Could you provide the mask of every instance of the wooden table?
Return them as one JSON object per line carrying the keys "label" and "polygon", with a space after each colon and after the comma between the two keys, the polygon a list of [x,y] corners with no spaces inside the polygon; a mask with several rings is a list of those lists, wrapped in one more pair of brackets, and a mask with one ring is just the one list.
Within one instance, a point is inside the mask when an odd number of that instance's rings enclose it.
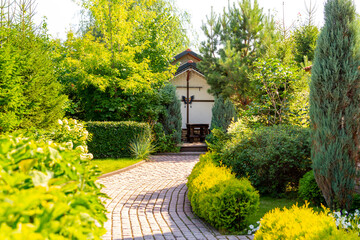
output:
{"label": "wooden table", "polygon": [[[205,140],[206,135],[208,134],[209,124],[187,124],[187,132],[186,139],[187,137],[187,142],[191,143],[194,142],[194,138],[199,138],[200,140],[200,142],[204,142]],[[199,130],[199,133],[195,133],[195,130]]]}

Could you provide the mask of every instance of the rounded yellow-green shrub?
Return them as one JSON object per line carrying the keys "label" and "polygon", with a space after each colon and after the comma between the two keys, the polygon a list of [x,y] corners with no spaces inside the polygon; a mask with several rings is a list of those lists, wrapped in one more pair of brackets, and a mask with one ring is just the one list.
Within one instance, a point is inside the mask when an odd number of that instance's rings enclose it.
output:
{"label": "rounded yellow-green shrub", "polygon": [[328,216],[328,210],[326,209],[322,212],[316,213],[312,208],[308,208],[308,203],[303,206],[299,207],[296,205],[289,209],[285,208],[281,210],[277,208],[264,215],[260,223],[260,228],[255,235],[255,240],[275,240],[279,239],[294,240],[300,240],[337,239],[358,239],[357,233],[351,232],[347,232],[337,229],[335,221],[331,216]]}
{"label": "rounded yellow-green shrub", "polygon": [[216,166],[212,158],[212,154],[206,154],[201,157],[199,163],[197,163],[188,179],[187,185],[189,190],[188,197],[191,203],[194,212],[199,216],[216,228],[222,230],[240,230],[246,227],[248,216],[258,208],[259,202],[259,194],[251,185],[250,181],[247,179],[237,179],[230,169],[224,167]]}

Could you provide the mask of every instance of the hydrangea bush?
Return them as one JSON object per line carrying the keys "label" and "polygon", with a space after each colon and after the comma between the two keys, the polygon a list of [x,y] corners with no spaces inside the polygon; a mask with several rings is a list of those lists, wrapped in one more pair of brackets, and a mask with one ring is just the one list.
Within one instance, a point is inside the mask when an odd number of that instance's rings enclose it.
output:
{"label": "hydrangea bush", "polygon": [[87,152],[87,148],[86,141],[91,139],[89,135],[89,133],[84,126],[84,123],[75,119],[66,119],[66,118],[62,120],[59,119],[55,129],[51,132],[49,137],[55,141],[58,142],[72,142],[73,144],[73,148],[80,146],[84,147],[85,152]]}
{"label": "hydrangea bush", "polygon": [[74,149],[70,142],[59,144],[52,141],[39,140],[18,136],[0,136],[0,239],[100,239],[105,232],[103,225],[106,220],[105,209],[99,197],[107,197],[100,192],[101,186],[95,182],[100,173],[96,168],[91,166],[89,160],[90,156],[85,154],[85,149],[79,146]]}

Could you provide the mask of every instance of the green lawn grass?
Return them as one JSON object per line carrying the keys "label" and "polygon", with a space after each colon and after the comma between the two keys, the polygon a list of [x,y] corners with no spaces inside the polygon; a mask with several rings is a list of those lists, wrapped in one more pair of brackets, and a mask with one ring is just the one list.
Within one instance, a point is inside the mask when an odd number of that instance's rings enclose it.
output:
{"label": "green lawn grass", "polygon": [[[282,198],[260,197],[260,203],[259,208],[257,212],[249,216],[249,224],[254,224],[262,218],[265,214],[273,209],[278,208],[282,209],[282,208],[286,207],[287,208],[291,208],[293,205],[298,203],[298,206],[301,206],[305,204],[305,202],[301,200],[296,199]],[[313,207],[314,211],[321,211],[321,208],[317,207]]]}
{"label": "green lawn grass", "polygon": [[282,208],[286,207],[288,208],[292,206],[298,202],[294,199],[281,198],[261,197],[260,199],[260,203],[258,211],[250,216],[249,217],[249,224],[254,224],[258,221],[268,212],[273,209],[278,208]]}
{"label": "green lawn grass", "polygon": [[91,161],[92,166],[93,165],[97,165],[102,172],[103,174],[107,173],[120,169],[127,167],[141,161],[141,160],[129,158],[109,159],[111,158],[107,159],[95,159]]}

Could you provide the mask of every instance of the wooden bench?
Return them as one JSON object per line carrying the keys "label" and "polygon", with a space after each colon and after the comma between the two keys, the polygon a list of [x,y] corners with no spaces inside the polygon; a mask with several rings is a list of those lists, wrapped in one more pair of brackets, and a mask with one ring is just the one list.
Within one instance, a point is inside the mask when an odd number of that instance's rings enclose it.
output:
{"label": "wooden bench", "polygon": [[195,141],[194,140],[195,138],[199,138],[200,142],[204,142],[205,140],[205,138],[209,131],[209,124],[187,124],[187,135],[186,133],[187,142],[191,143]]}

